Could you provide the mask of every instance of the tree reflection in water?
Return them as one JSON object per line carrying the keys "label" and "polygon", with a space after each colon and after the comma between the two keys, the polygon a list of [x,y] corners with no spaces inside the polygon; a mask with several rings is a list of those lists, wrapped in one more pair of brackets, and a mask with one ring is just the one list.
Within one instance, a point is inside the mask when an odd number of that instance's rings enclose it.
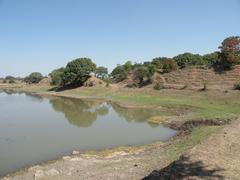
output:
{"label": "tree reflection in water", "polygon": [[103,116],[107,114],[108,112],[108,108],[110,108],[102,103],[103,102],[97,101],[85,101],[77,99],[65,98],[52,98],[51,97],[50,102],[56,112],[63,112],[65,116],[69,122],[70,123],[79,127],[90,127],[96,120],[98,116]]}
{"label": "tree reflection in water", "polygon": [[141,123],[147,123],[152,127],[157,127],[158,125],[159,124],[148,123],[147,120],[152,116],[158,116],[163,114],[165,112],[161,112],[156,110],[140,108],[124,108],[119,106],[119,105],[112,103],[111,104],[103,103],[102,101],[84,100],[70,98],[66,98],[52,97],[50,100],[50,104],[52,105],[54,110],[57,112],[63,112],[65,116],[70,123],[79,127],[90,127],[96,120],[98,116],[104,116],[108,114],[111,108],[116,114],[117,112],[118,117],[121,117],[128,122]]}

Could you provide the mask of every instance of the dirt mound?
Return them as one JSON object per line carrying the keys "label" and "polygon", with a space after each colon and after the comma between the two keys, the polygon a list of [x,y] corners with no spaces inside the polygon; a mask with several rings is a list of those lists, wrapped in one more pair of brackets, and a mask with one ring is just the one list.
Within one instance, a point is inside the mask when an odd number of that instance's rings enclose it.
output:
{"label": "dirt mound", "polygon": [[37,84],[39,85],[46,86],[50,86],[51,84],[51,78],[44,78]]}
{"label": "dirt mound", "polygon": [[84,84],[85,87],[105,87],[106,86],[106,82],[105,82],[102,80],[94,76],[91,76]]}

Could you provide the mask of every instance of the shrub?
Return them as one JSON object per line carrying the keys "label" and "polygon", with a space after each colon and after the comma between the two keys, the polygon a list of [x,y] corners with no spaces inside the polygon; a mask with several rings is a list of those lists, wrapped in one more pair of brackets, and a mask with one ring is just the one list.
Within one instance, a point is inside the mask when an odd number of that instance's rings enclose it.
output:
{"label": "shrub", "polygon": [[162,63],[162,68],[164,73],[168,73],[172,71],[177,69],[177,65],[174,60],[170,59],[165,59]]}
{"label": "shrub", "polygon": [[90,73],[95,71],[96,67],[96,66],[92,61],[91,59],[87,58],[78,58],[68,63],[63,73],[61,82],[63,86],[76,86],[83,85],[84,82],[90,77]]}
{"label": "shrub", "polygon": [[126,87],[131,88],[137,88],[138,86],[138,84],[137,83],[133,83],[131,84],[127,84]]}
{"label": "shrub", "polygon": [[160,90],[165,88],[164,87],[160,82],[157,82],[154,86],[155,91],[156,90]]}
{"label": "shrub", "polygon": [[135,78],[138,80],[140,85],[143,84],[144,79],[145,77],[149,77],[149,72],[147,67],[142,66],[140,67],[139,67],[135,70],[134,75],[135,73]]}
{"label": "shrub", "polygon": [[15,80],[14,79],[10,79],[8,82],[11,84],[15,83]]}
{"label": "shrub", "polygon": [[112,71],[111,76],[113,77],[114,81],[118,82],[122,81],[127,78],[127,72],[124,67],[125,66],[119,65]]}
{"label": "shrub", "polygon": [[49,75],[51,78],[51,84],[53,85],[57,85],[57,86],[61,85],[62,82],[62,78],[65,68],[62,67],[62,68],[57,69],[52,71]]}
{"label": "shrub", "polygon": [[239,82],[235,84],[234,85],[234,90],[240,90],[240,82]]}

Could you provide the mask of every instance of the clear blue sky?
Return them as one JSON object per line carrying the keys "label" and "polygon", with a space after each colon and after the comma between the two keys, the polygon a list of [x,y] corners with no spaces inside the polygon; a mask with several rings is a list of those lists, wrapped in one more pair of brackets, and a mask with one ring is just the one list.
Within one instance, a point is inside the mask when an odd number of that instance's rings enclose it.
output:
{"label": "clear blue sky", "polygon": [[167,56],[171,57],[180,53],[187,52],[198,53],[202,54],[215,51],[223,39],[228,36],[235,35],[240,35],[240,0],[148,0],[0,0],[0,76],[12,75],[19,76],[24,76],[33,71],[37,71],[47,74],[52,70],[61,66],[65,66],[68,61],[78,57],[91,57],[97,65],[102,65],[107,66],[110,70],[118,64],[130,59],[134,62],[143,62],[159,56]]}

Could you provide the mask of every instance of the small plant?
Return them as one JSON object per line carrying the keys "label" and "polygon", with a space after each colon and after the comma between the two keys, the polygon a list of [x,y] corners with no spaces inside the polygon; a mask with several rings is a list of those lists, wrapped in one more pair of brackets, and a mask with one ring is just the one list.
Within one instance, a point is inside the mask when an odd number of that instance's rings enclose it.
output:
{"label": "small plant", "polygon": [[160,90],[164,88],[164,87],[161,83],[157,82],[154,86],[155,91],[156,90]]}
{"label": "small plant", "polygon": [[184,86],[179,89],[182,90],[183,90],[187,88],[188,86],[186,83]]}
{"label": "small plant", "polygon": [[134,83],[130,84],[127,84],[126,87],[131,88],[137,88],[138,86],[138,84]]}
{"label": "small plant", "polygon": [[203,86],[202,91],[206,91],[207,89],[207,85],[208,84],[204,83],[204,88]]}
{"label": "small plant", "polygon": [[11,84],[15,83],[14,79],[10,79],[9,82]]}
{"label": "small plant", "polygon": [[240,80],[238,83],[234,84],[234,90],[240,90]]}

